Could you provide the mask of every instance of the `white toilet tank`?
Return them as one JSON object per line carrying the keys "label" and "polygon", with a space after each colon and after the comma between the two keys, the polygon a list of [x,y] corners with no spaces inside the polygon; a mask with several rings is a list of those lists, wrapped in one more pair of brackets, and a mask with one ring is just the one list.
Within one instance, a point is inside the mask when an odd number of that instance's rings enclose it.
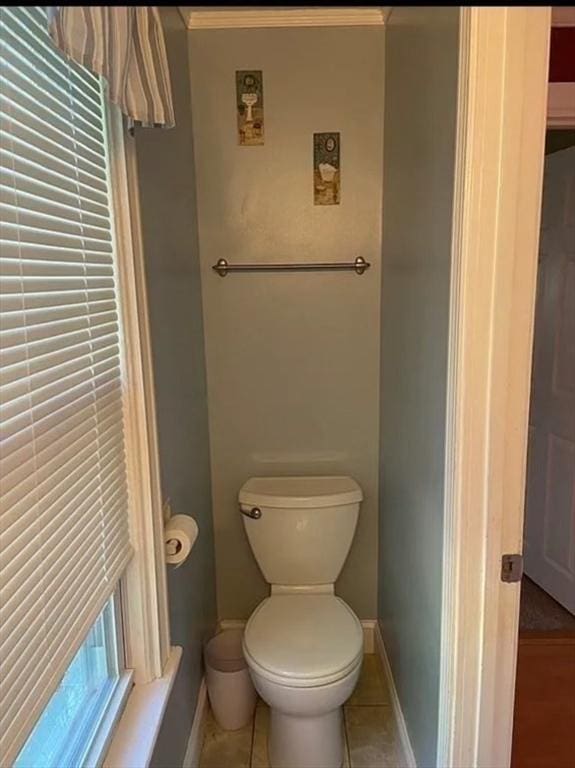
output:
{"label": "white toilet tank", "polygon": [[346,559],[355,533],[360,503],[363,497],[362,490],[354,479],[345,476],[257,477],[249,479],[238,492],[243,521],[252,550],[266,581],[272,585],[303,586],[335,583]]}

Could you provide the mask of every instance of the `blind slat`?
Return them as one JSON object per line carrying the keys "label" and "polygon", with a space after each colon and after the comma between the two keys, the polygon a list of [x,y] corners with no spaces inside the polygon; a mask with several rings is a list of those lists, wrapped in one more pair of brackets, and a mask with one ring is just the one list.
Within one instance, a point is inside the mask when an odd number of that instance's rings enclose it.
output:
{"label": "blind slat", "polygon": [[101,158],[77,142],[73,135],[67,135],[55,129],[53,125],[38,119],[38,112],[32,112],[19,103],[19,99],[10,98],[6,88],[2,93],[0,100],[0,119],[8,124],[13,136],[18,138],[18,144],[22,146],[31,147],[57,158],[68,165],[75,165],[92,177],[98,179],[105,179],[106,169]]}
{"label": "blind slat", "polygon": [[[74,581],[64,582],[64,588],[54,593],[55,606],[50,613],[43,609],[41,626],[47,630],[46,637],[49,646],[59,644],[59,639],[67,634],[68,625],[62,622],[60,617],[68,602],[75,599],[76,593],[76,581],[81,590],[100,576],[98,565],[98,551],[94,548],[86,548],[78,558],[74,575]],[[3,691],[16,688],[19,679],[25,674],[29,674],[30,664],[26,650],[30,644],[19,643],[9,649],[6,660],[7,674],[3,680]],[[8,699],[4,695],[0,701],[0,706],[3,711],[13,709],[18,703],[18,697]],[[36,623],[24,635],[27,639],[38,631],[38,627]],[[100,581],[113,587],[111,576],[105,574]],[[112,545],[112,555],[117,561],[117,543]],[[54,658],[59,662],[58,656],[51,656],[51,662]],[[127,552],[121,554],[127,559]],[[114,574],[117,578],[121,574]],[[49,647],[48,652],[53,653]]]}
{"label": "blind slat", "polygon": [[80,90],[75,88],[74,79],[70,75],[69,60],[61,58],[62,65],[54,67],[53,62],[57,59],[42,55],[42,41],[38,38],[32,40],[32,46],[26,27],[8,7],[0,18],[0,29],[2,33],[2,53],[6,60],[15,66],[18,71],[26,71],[32,82],[41,84],[46,92],[50,93],[56,102],[61,102],[69,107],[72,116],[89,124],[101,122],[100,106],[95,97],[94,100],[85,98],[86,89]]}
{"label": "blind slat", "polygon": [[31,393],[29,401],[16,400],[1,406],[2,418],[5,423],[6,435],[10,437],[15,437],[21,432],[29,433],[29,427],[26,414],[31,413],[33,425],[40,425],[49,417],[59,411],[61,416],[63,409],[76,398],[86,393],[92,393],[92,397],[101,397],[105,395],[109,387],[118,386],[119,378],[118,369],[112,369],[90,377],[86,371],[80,371],[70,374],[66,378],[66,390],[61,384],[53,383],[45,387],[38,393]]}
{"label": "blind slat", "polygon": [[[69,473],[67,482],[60,479],[60,485],[52,488],[53,501],[50,505],[50,498],[42,505],[38,500],[38,485],[36,476],[33,472],[24,478],[25,469],[21,470],[23,479],[18,487],[25,486],[27,493],[8,507],[3,517],[3,532],[5,547],[1,556],[9,557],[8,548],[22,533],[28,522],[32,523],[42,515],[60,519],[64,522],[69,512],[68,506],[82,503],[85,496],[89,491],[89,482],[93,476],[98,477],[98,487],[105,488],[107,483],[115,482],[116,478],[123,475],[124,469],[119,461],[117,468],[112,468],[105,482],[101,484],[98,468],[94,469],[90,451],[85,448],[68,466]],[[105,454],[112,460],[120,459],[120,455],[113,447]],[[4,578],[9,579],[11,575],[7,574]]]}
{"label": "blind slat", "polygon": [[28,321],[31,328],[49,325],[53,327],[54,323],[79,317],[86,317],[88,322],[92,315],[99,317],[117,315],[114,302],[100,302],[95,306],[87,302],[69,303],[59,306],[42,307],[33,309],[7,312],[2,317],[2,330],[13,330],[25,327]]}
{"label": "blind slat", "polygon": [[85,162],[93,164],[98,168],[105,170],[105,166],[94,142],[88,137],[79,135],[77,131],[70,133],[70,126],[63,124],[60,119],[54,120],[54,114],[46,110],[42,119],[42,112],[38,108],[38,102],[33,103],[30,94],[23,94],[15,89],[7,87],[3,90],[0,103],[7,118],[36,131],[41,130],[52,146],[57,152],[75,153],[74,157],[82,157]]}
{"label": "blind slat", "polygon": [[20,31],[27,36],[28,45],[45,51],[46,55],[52,57],[52,63],[61,67],[67,77],[66,88],[72,87],[82,95],[92,95],[94,103],[98,104],[98,98],[100,93],[98,76],[83,67],[70,66],[70,62],[57,51],[51,43],[50,39],[44,35],[46,23],[44,14],[40,8],[23,6],[17,6],[10,9],[11,13],[20,23]]}
{"label": "blind slat", "polygon": [[[60,55],[50,44],[50,40],[44,37],[46,22],[45,14],[42,8],[30,6],[20,6],[16,9],[23,14],[23,20],[26,26],[40,34],[40,38],[36,33],[34,40],[51,51],[55,56],[60,57]],[[82,92],[92,92],[97,99],[100,94],[100,83],[97,75],[82,67],[68,66],[68,73],[73,79],[74,87],[80,88]]]}
{"label": "blind slat", "polygon": [[70,124],[69,120],[70,114],[69,107],[54,99],[51,94],[27,76],[25,69],[18,66],[14,67],[12,62],[6,60],[5,52],[0,48],[0,61],[5,62],[7,70],[10,71],[10,78],[4,80],[3,96],[10,105],[17,105],[19,109],[36,116],[38,120],[49,125],[51,130],[61,135],[65,145],[68,136],[73,135],[79,145],[79,152],[90,152],[94,155],[99,155],[98,146],[102,137],[102,125],[92,125],[86,122]]}
{"label": "blind slat", "polygon": [[[111,238],[111,233],[109,229],[109,225],[105,227],[100,225],[94,226],[89,224],[79,217],[75,222],[66,217],[56,216],[45,211],[31,209],[26,206],[26,200],[21,200],[8,203],[0,203],[0,210],[3,221],[7,222],[20,228],[35,229],[55,234],[73,235],[81,238],[83,246],[89,240],[104,241],[110,244]],[[18,242],[18,238],[13,238]]]}
{"label": "blind slat", "polygon": [[33,376],[54,369],[58,369],[60,365],[66,365],[69,361],[77,359],[87,362],[92,356],[111,355],[117,356],[119,352],[118,346],[111,341],[108,345],[94,349],[91,343],[88,341],[83,344],[76,345],[71,347],[67,346],[43,355],[37,356],[6,367],[2,373],[0,387],[0,402],[4,402],[2,393],[4,386],[8,387],[15,382],[28,375]]}
{"label": "blind slat", "polygon": [[75,178],[66,174],[66,167],[63,174],[30,156],[24,156],[17,153],[12,146],[0,146],[0,168],[11,172],[15,178],[22,179],[34,178],[44,189],[52,185],[55,194],[62,193],[70,196],[78,192],[78,200],[87,200],[101,207],[107,206],[107,197],[101,189],[94,188],[89,182],[85,182],[79,175]]}
{"label": "blind slat", "polygon": [[[43,530],[44,549],[50,548],[50,566],[46,569],[40,552],[27,547],[18,552],[18,559],[21,566],[19,572],[3,587],[7,596],[4,607],[6,616],[3,622],[2,633],[10,647],[19,644],[22,634],[28,629],[20,625],[20,620],[33,605],[29,590],[29,582],[34,570],[38,567],[38,558],[42,559],[44,576],[53,586],[48,596],[41,583],[36,585],[37,593],[42,593],[46,609],[59,599],[58,585],[63,585],[66,589],[67,574],[81,552],[89,552],[98,548],[94,544],[110,538],[100,519],[102,503],[98,493],[97,481],[93,486],[91,496],[83,499],[74,515],[73,523],[69,526],[54,520],[51,527]],[[108,516],[113,527],[121,515],[121,508],[127,502],[123,490],[117,493],[114,504],[110,504]],[[15,539],[15,544],[19,545],[19,540]],[[22,599],[24,591],[27,599]],[[38,521],[42,524],[41,515]]]}
{"label": "blind slat", "polygon": [[63,351],[86,342],[92,342],[95,350],[109,343],[114,343],[115,333],[113,327],[108,334],[101,334],[90,336],[86,329],[79,332],[73,332],[61,335],[56,341],[52,338],[39,341],[26,347],[26,345],[15,346],[5,349],[0,347],[0,367],[4,370],[28,360],[33,367],[35,360],[52,352]]}
{"label": "blind slat", "polygon": [[[108,221],[106,205],[95,202],[81,193],[78,184],[73,192],[62,188],[54,183],[59,177],[55,177],[50,183],[30,176],[30,170],[34,171],[33,167],[28,167],[27,172],[23,172],[22,168],[18,171],[12,167],[12,159],[8,154],[0,155],[0,182],[3,187],[17,187],[19,199],[30,200],[37,205],[52,206],[57,210],[62,208],[71,213],[70,215],[86,217],[94,216],[100,221]],[[82,204],[81,214],[78,214],[78,203]]]}
{"label": "blind slat", "polygon": [[2,55],[0,48],[0,68],[10,76],[2,79],[2,94],[6,99],[6,103],[16,103],[24,110],[35,112],[39,120],[52,126],[54,131],[58,131],[64,136],[74,136],[79,146],[79,151],[97,148],[102,139],[101,126],[95,126],[85,122],[78,122],[70,123],[71,116],[69,107],[56,99],[39,84],[35,83],[23,70],[16,67]]}
{"label": "blind slat", "polygon": [[[9,387],[13,384],[27,375],[31,377],[52,371],[57,371],[61,365],[66,365],[73,360],[79,360],[87,364],[93,355],[98,360],[103,355],[118,355],[119,351],[112,338],[109,344],[94,349],[89,341],[73,347],[65,346],[49,353],[24,360],[5,368],[0,379],[0,402],[7,402],[9,398],[7,394],[5,401],[2,394],[4,387]],[[108,311],[109,307],[106,302],[102,302],[104,311]]]}
{"label": "blind slat", "polygon": [[[58,265],[70,262],[77,265],[81,264],[85,266],[85,276],[90,277],[98,272],[93,269],[103,264],[108,266],[112,264],[112,249],[94,251],[87,244],[77,248],[71,243],[63,238],[56,246],[43,242],[35,244],[24,242],[23,238],[19,240],[5,240],[0,243],[0,250],[5,261],[0,279],[1,293],[10,293],[14,289],[10,287],[10,276],[13,272],[10,266],[9,261],[20,260],[25,278],[30,269],[23,264],[40,264],[44,262],[50,262],[54,264],[52,268],[57,275]],[[76,269],[76,274],[83,274],[75,267],[68,268],[72,271],[68,274],[74,274],[73,270]],[[25,293],[32,293],[31,287],[27,284]],[[58,288],[59,295],[63,288]],[[47,284],[46,289],[52,287]]]}
{"label": "blind slat", "polygon": [[[27,539],[25,527],[17,521],[10,531],[12,538],[11,551],[4,552],[2,560],[10,559],[18,562],[19,568],[2,586],[5,597],[3,608],[5,615],[0,633],[4,638],[25,632],[26,628],[19,625],[20,619],[35,605],[31,599],[22,600],[22,593],[39,563],[43,566],[42,548],[34,548]],[[98,490],[97,473],[93,473],[92,482],[88,483],[89,491],[78,504],[77,512],[69,526],[65,520],[52,519],[50,528],[44,528],[42,532],[42,545],[52,547],[49,568],[44,570],[44,576],[49,578],[51,569],[60,567],[65,571],[69,565],[52,556],[57,553],[62,554],[69,540],[77,536],[84,541],[89,541],[92,529],[101,530],[99,511],[101,506]],[[42,594],[44,600],[47,599],[44,583],[37,581],[33,587],[33,591],[26,594]],[[36,526],[43,526],[42,514],[36,509]],[[18,636],[13,637],[14,643],[18,643]],[[34,526],[27,520],[27,527]]]}
{"label": "blind slat", "polygon": [[6,117],[5,111],[1,122],[8,122],[13,143],[12,152],[14,156],[32,160],[38,163],[42,163],[61,175],[69,175],[72,171],[85,184],[98,190],[102,193],[106,192],[105,179],[105,172],[87,161],[81,161],[81,157],[75,157],[73,151],[66,151],[62,148],[59,152],[54,151],[53,143],[46,139],[41,130],[43,126],[40,124],[35,128],[20,124],[14,116]]}
{"label": "blind slat", "polygon": [[44,212],[62,219],[67,219],[75,222],[79,221],[94,226],[104,226],[108,225],[108,219],[102,212],[102,207],[91,203],[84,197],[82,201],[83,205],[82,209],[78,209],[78,196],[72,205],[68,195],[55,193],[53,186],[47,189],[39,182],[32,184],[26,177],[18,176],[7,169],[0,167],[0,199],[13,203],[17,202],[13,187],[18,184],[18,195],[17,199],[21,205],[31,211]]}

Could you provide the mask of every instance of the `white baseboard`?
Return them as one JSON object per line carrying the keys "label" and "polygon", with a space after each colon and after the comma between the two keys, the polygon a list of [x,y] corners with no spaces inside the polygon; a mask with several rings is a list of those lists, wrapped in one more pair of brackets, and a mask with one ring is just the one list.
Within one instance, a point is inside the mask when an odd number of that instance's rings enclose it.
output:
{"label": "white baseboard", "polygon": [[243,629],[246,625],[246,620],[224,619],[219,621],[218,620],[217,629],[218,632],[226,630],[235,629]]}
{"label": "white baseboard", "polygon": [[364,654],[372,654],[376,652],[375,641],[375,632],[377,624],[377,619],[370,619],[368,620],[361,620],[364,638]]}
{"label": "white baseboard", "polygon": [[200,755],[203,742],[205,722],[207,710],[207,690],[205,680],[203,677],[202,679],[198,693],[196,708],[191,729],[187,747],[182,766],[182,768],[199,768]]}
{"label": "white baseboard", "polygon": [[386,651],[378,622],[375,622],[374,635],[375,652],[379,655],[386,677],[391,699],[391,703],[398,729],[405,760],[405,764],[407,768],[417,768],[416,762],[402,710],[400,702],[395,685],[390,663]]}
{"label": "white baseboard", "polygon": [[[373,619],[361,620],[361,624],[363,629],[364,641],[364,654],[371,654],[376,652],[375,641],[375,631],[377,624],[377,620]],[[218,621],[218,630],[221,631],[228,629],[241,629],[245,627],[246,621],[242,620],[228,619]]]}

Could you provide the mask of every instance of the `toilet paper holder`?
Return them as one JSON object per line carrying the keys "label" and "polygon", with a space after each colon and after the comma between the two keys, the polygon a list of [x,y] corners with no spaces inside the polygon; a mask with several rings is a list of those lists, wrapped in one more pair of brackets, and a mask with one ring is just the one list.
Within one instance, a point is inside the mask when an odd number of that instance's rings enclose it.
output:
{"label": "toilet paper holder", "polygon": [[165,522],[164,527],[163,535],[165,558],[167,564],[177,567],[181,566],[188,557],[197,538],[199,531],[197,523],[190,515],[179,514],[171,517]]}
{"label": "toilet paper holder", "polygon": [[177,539],[173,538],[166,541],[166,554],[170,556],[177,555],[181,551],[182,547],[182,543]]}

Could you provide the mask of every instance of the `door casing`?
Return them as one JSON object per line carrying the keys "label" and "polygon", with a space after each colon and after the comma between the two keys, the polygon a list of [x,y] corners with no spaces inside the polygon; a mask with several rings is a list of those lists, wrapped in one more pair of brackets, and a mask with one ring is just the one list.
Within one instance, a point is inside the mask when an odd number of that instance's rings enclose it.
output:
{"label": "door casing", "polygon": [[551,15],[550,7],[466,7],[461,9],[458,123],[453,233],[448,386],[440,706],[437,765],[441,768],[504,768],[510,765],[518,630],[520,584],[500,581],[501,555],[522,552],[527,434],[535,296],[547,105],[547,77]]}

